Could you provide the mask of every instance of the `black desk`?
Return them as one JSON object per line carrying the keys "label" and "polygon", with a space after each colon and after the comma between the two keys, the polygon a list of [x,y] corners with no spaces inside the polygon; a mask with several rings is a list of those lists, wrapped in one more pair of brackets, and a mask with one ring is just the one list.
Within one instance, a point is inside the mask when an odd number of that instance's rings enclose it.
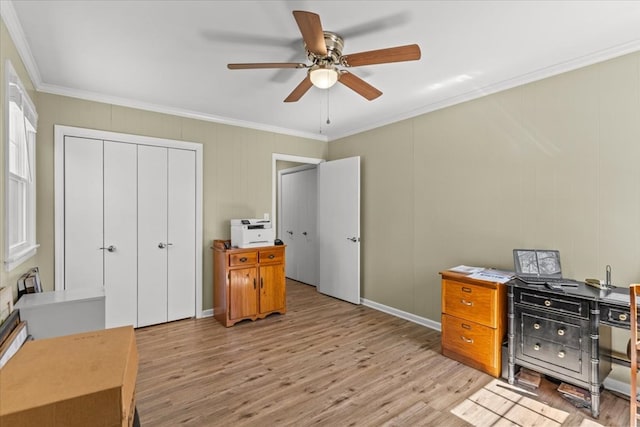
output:
{"label": "black desk", "polygon": [[599,414],[600,389],[604,380],[611,370],[611,357],[602,357],[611,350],[611,332],[609,328],[600,328],[604,325],[629,329],[630,321],[630,309],[628,288],[617,288],[602,290],[583,284],[575,288],[565,288],[561,290],[551,290],[545,286],[527,284],[517,279],[508,282],[508,380],[511,385],[515,382],[515,365],[522,366],[589,390],[591,397],[591,410],[593,417],[597,418]]}

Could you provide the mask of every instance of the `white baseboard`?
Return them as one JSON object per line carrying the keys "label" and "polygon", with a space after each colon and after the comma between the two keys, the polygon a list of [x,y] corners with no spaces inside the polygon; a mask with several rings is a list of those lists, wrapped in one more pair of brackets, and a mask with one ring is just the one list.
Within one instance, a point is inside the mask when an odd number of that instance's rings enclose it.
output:
{"label": "white baseboard", "polygon": [[[607,377],[603,382],[605,389],[619,393],[629,397],[630,394],[630,386],[629,382],[622,381],[611,377]],[[640,396],[640,387],[637,392],[637,396]]]}
{"label": "white baseboard", "polygon": [[211,317],[214,315],[213,309],[206,309],[208,310],[203,310],[201,314],[200,318]]}
{"label": "white baseboard", "polygon": [[361,298],[361,303],[366,306],[374,309],[421,325],[441,332],[441,323],[433,321],[433,320],[426,318],[391,307],[363,298]]}

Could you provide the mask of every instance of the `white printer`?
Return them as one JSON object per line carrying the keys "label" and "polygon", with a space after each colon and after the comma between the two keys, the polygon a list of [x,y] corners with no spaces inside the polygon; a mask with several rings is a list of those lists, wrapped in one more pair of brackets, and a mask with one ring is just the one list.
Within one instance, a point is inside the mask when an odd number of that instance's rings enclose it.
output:
{"label": "white printer", "polygon": [[241,248],[248,248],[264,246],[270,246],[274,244],[275,235],[275,231],[272,227],[271,221],[267,219],[231,219],[231,246]]}

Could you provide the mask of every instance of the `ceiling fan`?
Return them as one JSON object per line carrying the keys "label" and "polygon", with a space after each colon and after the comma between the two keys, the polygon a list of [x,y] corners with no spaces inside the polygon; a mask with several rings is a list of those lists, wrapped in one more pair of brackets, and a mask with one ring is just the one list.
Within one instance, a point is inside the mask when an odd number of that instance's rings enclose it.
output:
{"label": "ceiling fan", "polygon": [[344,46],[343,38],[334,32],[323,31],[319,15],[311,12],[303,11],[293,11],[293,14],[302,35],[307,57],[313,63],[309,65],[302,63],[232,63],[227,65],[230,70],[245,69],[298,68],[304,68],[308,70],[305,78],[289,95],[283,102],[296,102],[313,86],[326,89],[338,82],[342,83],[368,100],[373,100],[380,96],[382,92],[357,76],[339,67],[354,67],[367,65],[418,60],[421,56],[420,47],[416,44],[407,45],[343,55],[342,50]]}

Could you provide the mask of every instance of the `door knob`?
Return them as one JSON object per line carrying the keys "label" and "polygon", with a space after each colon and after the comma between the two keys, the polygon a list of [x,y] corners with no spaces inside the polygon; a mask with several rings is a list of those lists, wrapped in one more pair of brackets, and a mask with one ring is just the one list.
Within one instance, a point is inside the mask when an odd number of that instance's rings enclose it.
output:
{"label": "door knob", "polygon": [[114,245],[109,245],[111,246],[98,248],[101,250],[107,250],[109,252],[115,252],[116,248]]}
{"label": "door knob", "polygon": [[293,235],[293,232],[291,231],[286,231],[289,235]]}
{"label": "door knob", "polygon": [[158,248],[163,249],[167,247],[168,246],[174,245],[171,243],[165,243],[161,242],[158,244]]}
{"label": "door knob", "polygon": [[305,232],[301,233],[305,236],[307,236],[307,232]]}
{"label": "door knob", "polygon": [[356,237],[350,237],[352,238],[347,238],[347,240],[349,240],[353,242],[358,242],[360,239]]}

